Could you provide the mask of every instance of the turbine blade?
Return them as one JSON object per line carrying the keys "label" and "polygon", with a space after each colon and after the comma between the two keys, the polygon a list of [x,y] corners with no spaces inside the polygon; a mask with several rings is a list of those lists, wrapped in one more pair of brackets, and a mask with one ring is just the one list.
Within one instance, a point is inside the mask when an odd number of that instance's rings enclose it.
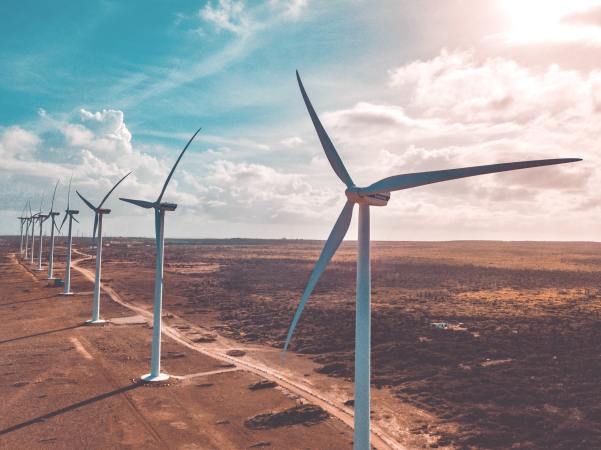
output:
{"label": "turbine blade", "polygon": [[98,207],[100,209],[110,195],[123,180],[132,173],[131,171],[128,173],[115,184],[111,189],[105,196]]}
{"label": "turbine blade", "polygon": [[164,184],[156,203],[160,203],[164,194],[168,184],[170,181],[173,174],[183,155],[188,148],[191,143],[199,132],[200,132],[201,128],[199,128],[193,135],[187,143],[177,159],[168,176]]}
{"label": "turbine blade", "polygon": [[71,209],[70,208],[70,192],[72,180],[72,174],[69,181],[68,193],[68,197],[67,210]]}
{"label": "turbine blade", "polygon": [[526,161],[496,164],[444,170],[397,175],[383,179],[365,188],[359,189],[359,193],[369,195],[383,192],[387,192],[406,189],[451,180],[468,177],[522,169],[581,161],[581,158],[565,158],[563,159],[551,159]]}
{"label": "turbine blade", "polygon": [[75,218],[76,217],[72,215],[73,220],[79,224],[80,222]]}
{"label": "turbine blade", "polygon": [[341,243],[349,227],[353,211],[354,203],[347,201],[330,234],[326,242],[318,260],[315,265],[294,316],[288,332],[283,352],[286,352],[291,340],[294,331],[309,297],[325,269]]}
{"label": "turbine blade", "polygon": [[67,212],[64,216],[64,217],[61,223],[59,231],[60,231],[60,228],[61,230],[68,217],[68,216]]}
{"label": "turbine blade", "polygon": [[153,203],[148,201],[131,199],[125,198],[118,198],[122,201],[127,202],[146,209],[152,208],[158,205],[158,202]]}
{"label": "turbine blade", "polygon": [[94,211],[96,211],[97,208],[87,200],[76,190],[76,193],[88,207]]}
{"label": "turbine blade", "polygon": [[315,128],[320,141],[327,157],[334,171],[337,175],[348,188],[355,186],[343,163],[328,135],[318,117],[303,86],[299,73],[296,71],[297,80],[307,109]]}
{"label": "turbine blade", "polygon": [[53,207],[56,191],[60,181],[60,178],[59,178],[56,183],[55,186],[53,193],[51,204],[51,208],[50,210],[51,214],[53,211]]}
{"label": "turbine blade", "polygon": [[96,234],[98,223],[98,214],[96,211],[95,216],[93,230],[93,234],[92,239],[95,240],[96,238]]}

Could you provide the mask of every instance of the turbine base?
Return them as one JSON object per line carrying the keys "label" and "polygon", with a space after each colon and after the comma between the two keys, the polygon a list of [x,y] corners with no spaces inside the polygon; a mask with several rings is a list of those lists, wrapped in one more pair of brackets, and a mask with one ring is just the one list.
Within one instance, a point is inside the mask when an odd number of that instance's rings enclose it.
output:
{"label": "turbine base", "polygon": [[70,296],[75,294],[71,291],[69,292],[63,292],[58,295],[65,296]]}
{"label": "turbine base", "polygon": [[90,319],[86,321],[86,323],[91,325],[107,323],[108,321],[104,319],[99,319],[93,320],[95,319]]}
{"label": "turbine base", "polygon": [[169,374],[163,373],[159,373],[158,375],[154,376],[153,377],[151,373],[141,376],[141,380],[145,382],[156,382],[165,381],[169,379],[170,378]]}

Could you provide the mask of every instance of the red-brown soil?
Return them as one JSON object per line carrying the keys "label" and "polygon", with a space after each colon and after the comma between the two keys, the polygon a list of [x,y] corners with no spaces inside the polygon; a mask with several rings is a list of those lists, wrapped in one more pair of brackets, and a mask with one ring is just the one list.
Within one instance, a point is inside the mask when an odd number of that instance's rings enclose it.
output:
{"label": "red-brown soil", "polygon": [[[260,415],[287,412],[300,404],[282,388],[252,390],[248,387],[260,381],[260,377],[243,370],[223,371],[223,362],[194,351],[164,336],[163,343],[163,367],[169,373],[180,376],[217,371],[211,374],[171,380],[159,386],[140,384],[138,376],[148,371],[151,331],[145,323],[108,324],[101,326],[84,326],[90,314],[92,284],[74,271],[73,289],[80,294],[69,297],[60,296],[61,288],[49,286],[44,272],[32,272],[14,258],[15,240],[2,238],[0,242],[0,312],[2,319],[0,330],[0,396],[2,403],[0,418],[0,448],[13,449],[120,449],[139,448],[224,449],[265,448],[283,449],[306,448],[321,449],[350,448],[353,432],[336,419],[324,417],[317,421],[312,417],[279,427],[248,428],[244,422]],[[102,315],[111,319],[131,316],[133,312],[102,296]],[[57,261],[61,261],[63,248],[58,250]],[[63,266],[59,263],[56,271],[62,274]]]}
{"label": "red-brown soil", "polygon": [[[373,242],[373,386],[390,388],[398,398],[425,410],[437,417],[434,423],[413,429],[413,433],[434,432],[439,436],[438,444],[466,448],[547,448],[584,449],[601,448],[601,244],[591,243],[512,243],[492,242],[392,243]],[[165,309],[241,341],[281,347],[292,315],[322,244],[309,241],[179,241],[168,241],[166,248]],[[292,343],[292,350],[309,355],[322,365],[321,371],[335,377],[353,378],[355,244],[345,242],[321,280],[305,312]],[[148,305],[152,297],[153,241],[111,239],[105,251],[104,273],[108,282],[126,298],[143,299]]]}

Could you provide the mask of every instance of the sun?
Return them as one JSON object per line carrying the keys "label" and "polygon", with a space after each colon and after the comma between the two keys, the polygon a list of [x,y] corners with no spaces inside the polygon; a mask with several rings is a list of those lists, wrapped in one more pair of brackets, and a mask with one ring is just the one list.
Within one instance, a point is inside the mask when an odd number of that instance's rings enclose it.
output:
{"label": "sun", "polygon": [[562,32],[566,25],[564,19],[574,13],[587,10],[595,6],[599,6],[601,2],[596,0],[499,0],[502,8],[506,12],[510,25],[510,33],[519,40],[524,41],[553,38],[555,33]]}

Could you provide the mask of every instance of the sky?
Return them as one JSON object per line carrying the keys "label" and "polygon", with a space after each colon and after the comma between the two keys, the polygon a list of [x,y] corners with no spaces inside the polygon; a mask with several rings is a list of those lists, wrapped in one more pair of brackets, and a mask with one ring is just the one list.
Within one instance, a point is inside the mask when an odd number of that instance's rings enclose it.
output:
{"label": "sky", "polygon": [[[499,239],[504,240],[600,240],[601,174],[597,170],[601,157],[601,0],[422,0],[340,1],[290,0],[130,1],[90,0],[86,2],[7,0],[0,9],[0,234],[19,233],[17,217],[29,199],[34,211],[49,209],[54,184],[60,179],[54,209],[65,210],[68,183],[95,204],[123,174],[133,171],[105,205],[113,211],[104,221],[105,236],[153,236],[153,213],[118,201],[118,196],[154,200],[179,152],[198,127],[203,128],[179,166],[163,199],[179,204],[166,220],[166,237],[197,238],[326,238],[345,202],[344,187],[329,166],[300,95],[294,72],[298,69],[315,108],[354,181],[361,186],[395,174],[531,159],[580,156],[584,162],[465,179],[393,193],[387,208],[372,208],[372,239],[389,240]],[[90,236],[94,214],[73,194],[70,202],[82,212],[76,230]],[[356,218],[346,238],[356,238]]]}

